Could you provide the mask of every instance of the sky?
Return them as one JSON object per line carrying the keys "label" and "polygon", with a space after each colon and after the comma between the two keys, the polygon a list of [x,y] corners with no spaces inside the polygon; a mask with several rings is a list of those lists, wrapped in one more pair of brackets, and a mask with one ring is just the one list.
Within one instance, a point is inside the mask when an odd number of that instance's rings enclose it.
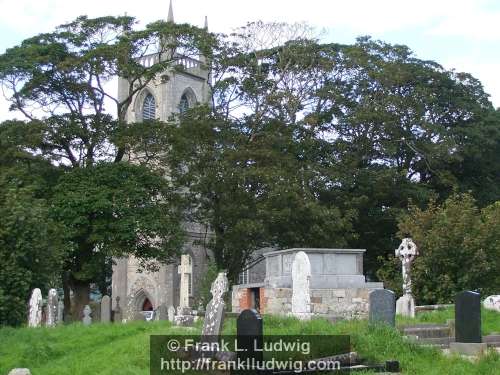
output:
{"label": "sky", "polygon": [[[173,0],[174,21],[202,26],[207,15],[210,31],[228,32],[251,21],[261,20],[266,21],[305,22],[324,31],[323,42],[353,43],[358,36],[369,35],[376,39],[409,46],[420,59],[437,61],[446,68],[469,73],[481,80],[495,107],[500,107],[500,0],[286,0]],[[167,19],[169,0],[82,0],[78,1],[64,0],[0,0],[0,53],[18,44],[24,39],[42,32],[50,32],[58,25],[72,20],[81,15],[92,17],[107,15],[122,15],[126,13],[137,18],[143,24],[160,19]],[[8,106],[0,92],[0,121],[14,117],[8,110]]]}

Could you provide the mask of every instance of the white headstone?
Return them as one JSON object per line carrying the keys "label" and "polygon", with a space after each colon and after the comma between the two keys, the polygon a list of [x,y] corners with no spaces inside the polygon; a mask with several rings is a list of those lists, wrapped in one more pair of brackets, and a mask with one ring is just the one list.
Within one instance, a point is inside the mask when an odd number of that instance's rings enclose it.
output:
{"label": "white headstone", "polygon": [[310,285],[311,269],[309,258],[305,252],[299,251],[295,256],[292,266],[292,315],[300,319],[305,320],[310,319],[311,315]]}
{"label": "white headstone", "polygon": [[89,305],[87,305],[84,307],[83,314],[83,320],[82,320],[84,325],[90,325],[92,322],[91,313],[92,311]]}
{"label": "white headstone", "polygon": [[181,256],[181,264],[178,268],[178,275],[179,273],[181,278],[180,283],[180,309],[189,308],[190,287],[192,275],[192,260],[190,255],[185,254]]}
{"label": "white headstone", "polygon": [[413,297],[411,288],[412,284],[411,275],[411,265],[418,253],[418,248],[411,238],[404,238],[399,246],[395,251],[395,255],[399,258],[402,263],[403,285],[403,296],[398,299],[396,303],[396,313],[404,316],[415,317],[415,301]]}
{"label": "white headstone", "polygon": [[500,312],[500,295],[492,295],[487,297],[486,297],[484,301],[483,300],[483,305],[485,309],[496,311]]}
{"label": "white headstone", "polygon": [[28,325],[30,327],[38,327],[41,325],[42,317],[42,294],[40,288],[35,288],[32,293],[29,304],[29,308]]}
{"label": "white headstone", "polygon": [[174,322],[175,317],[176,313],[176,310],[174,306],[170,306],[168,309],[168,319],[170,322]]}
{"label": "white headstone", "polygon": [[57,321],[58,305],[59,305],[58,300],[58,295],[56,289],[50,289],[48,294],[47,305],[47,309],[46,326],[49,327],[53,327],[56,325]]}

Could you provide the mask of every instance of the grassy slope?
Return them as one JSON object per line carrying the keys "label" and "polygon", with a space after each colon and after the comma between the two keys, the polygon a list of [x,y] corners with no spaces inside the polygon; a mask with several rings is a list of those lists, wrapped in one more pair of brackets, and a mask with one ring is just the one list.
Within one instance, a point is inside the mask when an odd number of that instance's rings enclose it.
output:
{"label": "grassy slope", "polygon": [[[55,375],[70,374],[81,375],[96,374],[145,375],[149,373],[149,334],[178,334],[192,331],[172,327],[166,322],[136,322],[124,325],[105,325],[97,324],[87,327],[77,324],[49,329],[44,328],[34,329],[22,328],[18,329],[6,328],[0,329],[0,375],[5,375],[12,367],[29,367],[34,375]],[[304,324],[296,320],[273,317],[265,317],[265,334],[280,335],[315,334],[351,334],[353,347],[364,357],[374,362],[382,362],[388,359],[399,359],[406,374],[482,374],[497,374],[500,367],[500,354],[491,353],[475,364],[459,358],[447,358],[435,349],[415,346],[403,340],[396,330],[382,327],[370,327],[364,321],[343,322],[333,325],[323,320],[315,320]],[[235,319],[227,320],[224,331],[228,334],[235,334]],[[494,324],[496,331],[500,331],[500,325],[495,317],[493,324],[488,319],[485,325]],[[441,313],[434,316],[434,320],[447,317]]]}

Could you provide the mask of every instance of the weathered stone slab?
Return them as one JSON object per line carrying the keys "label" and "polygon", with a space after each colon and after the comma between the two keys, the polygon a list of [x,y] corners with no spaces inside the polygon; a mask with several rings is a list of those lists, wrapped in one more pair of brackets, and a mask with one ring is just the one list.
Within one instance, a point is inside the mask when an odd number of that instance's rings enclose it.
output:
{"label": "weathered stone slab", "polygon": [[35,288],[32,293],[29,304],[28,327],[40,327],[42,319],[42,294],[40,288]]}
{"label": "weathered stone slab", "polygon": [[57,324],[60,325],[64,323],[64,305],[63,301],[59,301],[58,303],[57,316]]}
{"label": "weathered stone slab", "polygon": [[395,317],[396,313],[395,308],[395,295],[393,291],[384,289],[377,289],[372,291],[369,295],[369,319],[370,323],[378,323],[387,324],[395,328]]}
{"label": "weathered stone slab", "polygon": [[168,319],[170,322],[174,322],[175,317],[175,313],[176,311],[174,306],[170,306],[168,309]]}
{"label": "weathered stone slab", "polygon": [[455,328],[456,342],[463,343],[482,343],[481,326],[481,307],[480,294],[475,292],[467,291],[457,293],[455,301]]}
{"label": "weathered stone slab", "polygon": [[311,267],[308,255],[304,252],[301,251],[296,254],[292,266],[292,315],[300,319],[306,320],[311,318],[311,314],[310,280],[311,276]]}
{"label": "weathered stone slab", "polygon": [[415,318],[415,301],[412,295],[406,294],[405,294],[397,300],[396,305],[396,313],[403,316]]}
{"label": "weathered stone slab", "polygon": [[100,318],[102,323],[109,323],[111,320],[111,301],[109,296],[105,295],[104,295],[101,300],[101,307],[100,305],[101,311]]}
{"label": "weathered stone slab", "polygon": [[8,374],[9,375],[31,375],[31,373],[29,369],[25,368],[14,368],[16,369],[12,369]]}
{"label": "weathered stone slab", "polygon": [[224,315],[224,310],[225,306],[224,297],[228,290],[228,280],[225,272],[221,272],[213,283],[211,289],[212,299],[207,306],[206,310],[204,323],[202,333],[203,336],[219,336],[222,328]]}
{"label": "weathered stone slab", "polygon": [[47,307],[46,326],[49,327],[53,327],[55,326],[57,322],[58,306],[59,305],[58,300],[58,295],[56,289],[50,289],[48,295],[47,303]]}

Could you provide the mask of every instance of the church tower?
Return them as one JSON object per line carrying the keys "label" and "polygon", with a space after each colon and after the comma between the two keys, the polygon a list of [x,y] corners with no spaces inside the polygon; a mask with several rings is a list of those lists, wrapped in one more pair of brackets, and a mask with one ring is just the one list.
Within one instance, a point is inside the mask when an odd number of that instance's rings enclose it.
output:
{"label": "church tower", "polygon": [[[182,250],[183,255],[177,264],[161,265],[158,272],[139,272],[139,262],[132,257],[115,259],[112,278],[112,292],[113,310],[117,305],[117,296],[125,319],[134,319],[143,315],[149,316],[161,306],[165,309],[171,306],[178,307],[192,307],[197,294],[199,283],[206,271],[208,260],[208,251],[202,244],[207,237],[207,231],[198,225],[188,223],[185,227],[187,234],[187,241]],[[175,53],[174,57],[177,64],[183,65],[184,71],[168,69],[155,77],[146,87],[135,95],[126,115],[126,121],[130,123],[151,119],[167,121],[174,115],[182,112],[198,103],[209,103],[209,73],[203,55],[196,59]],[[126,79],[118,77],[118,100],[125,98],[129,85]],[[159,54],[153,53],[140,58],[139,62],[145,66],[150,66],[158,62]],[[174,22],[172,4],[170,0],[167,22]],[[205,18],[205,28],[207,23]]]}

